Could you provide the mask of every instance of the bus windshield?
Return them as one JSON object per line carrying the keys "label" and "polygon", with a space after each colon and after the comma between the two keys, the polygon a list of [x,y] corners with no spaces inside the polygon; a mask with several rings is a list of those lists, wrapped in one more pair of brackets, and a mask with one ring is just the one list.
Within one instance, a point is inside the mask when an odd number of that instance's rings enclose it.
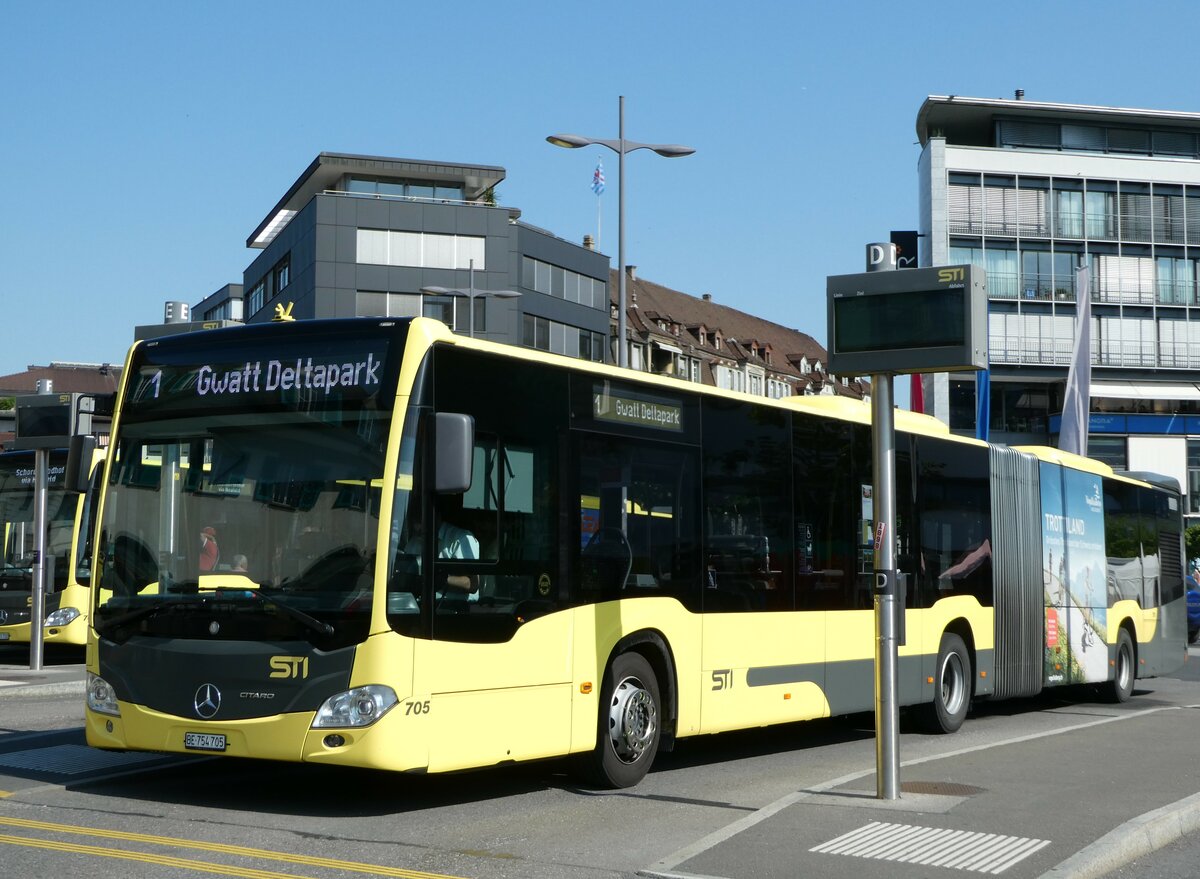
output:
{"label": "bus windshield", "polygon": [[264,347],[251,329],[174,338],[136,352],[107,484],[98,559],[101,564],[93,624],[101,636],[118,642],[137,636],[222,640],[308,640],[323,650],[360,642],[368,633],[385,453],[395,384],[394,359],[403,347],[378,329],[374,338],[352,339],[336,329],[320,332],[298,327],[284,342]]}

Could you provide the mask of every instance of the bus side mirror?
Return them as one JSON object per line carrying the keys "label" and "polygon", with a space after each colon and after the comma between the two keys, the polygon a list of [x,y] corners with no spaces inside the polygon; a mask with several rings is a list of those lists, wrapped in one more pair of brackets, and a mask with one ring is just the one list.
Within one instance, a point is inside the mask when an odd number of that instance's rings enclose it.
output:
{"label": "bus side mirror", "polygon": [[472,416],[456,413],[434,413],[435,480],[434,491],[439,494],[461,494],[470,488],[472,480],[473,448],[474,444],[474,424]]}
{"label": "bus side mirror", "polygon": [[92,462],[97,443],[96,438],[90,435],[75,435],[70,438],[64,478],[64,487],[66,491],[74,493],[85,493],[90,486]]}

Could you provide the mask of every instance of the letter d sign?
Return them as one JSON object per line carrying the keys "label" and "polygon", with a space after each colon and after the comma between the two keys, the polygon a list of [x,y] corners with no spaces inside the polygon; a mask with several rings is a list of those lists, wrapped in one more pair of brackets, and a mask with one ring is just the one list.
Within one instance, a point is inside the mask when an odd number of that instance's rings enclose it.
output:
{"label": "letter d sign", "polygon": [[867,272],[896,270],[898,261],[896,245],[891,243],[869,243],[867,247]]}

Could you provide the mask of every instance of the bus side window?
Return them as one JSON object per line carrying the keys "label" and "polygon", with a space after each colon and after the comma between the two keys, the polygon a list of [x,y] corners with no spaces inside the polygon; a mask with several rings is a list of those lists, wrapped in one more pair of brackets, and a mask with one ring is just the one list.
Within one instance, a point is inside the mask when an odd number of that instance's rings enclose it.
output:
{"label": "bus side window", "polygon": [[1105,480],[1104,488],[1105,549],[1107,560],[1107,599],[1109,606],[1120,600],[1142,601],[1142,566],[1138,517],[1138,491],[1136,486],[1114,480]]}
{"label": "bus side window", "polygon": [[992,579],[989,470],[986,449],[925,437],[917,440],[919,470],[917,487],[919,548],[918,575],[920,579],[922,606],[931,607],[938,599],[955,595],[974,595],[983,606],[992,606]]}
{"label": "bus side window", "polygon": [[791,486],[778,475],[789,473],[791,433],[788,412],[752,404],[718,399],[703,400],[705,553],[706,571],[705,609],[720,611],[793,610],[794,535],[791,520]]}
{"label": "bus side window", "polygon": [[797,528],[797,609],[847,609],[853,607],[855,576],[855,546],[853,540],[861,507],[859,480],[862,474],[857,466],[855,444],[858,438],[850,424],[798,414],[793,417],[792,460]]}
{"label": "bus side window", "polygon": [[1140,493],[1138,524],[1139,535],[1138,539],[1142,558],[1143,586],[1141,605],[1144,609],[1157,607],[1160,603],[1160,588],[1162,559],[1159,549],[1158,526],[1158,509],[1157,500],[1161,493],[1152,491],[1144,491]]}
{"label": "bus side window", "polygon": [[669,595],[679,598],[690,610],[697,607],[699,531],[696,515],[697,456],[690,447],[641,441],[618,436],[590,435],[580,439],[577,456],[579,495],[579,578],[581,597],[588,601],[634,597],[638,595]]}

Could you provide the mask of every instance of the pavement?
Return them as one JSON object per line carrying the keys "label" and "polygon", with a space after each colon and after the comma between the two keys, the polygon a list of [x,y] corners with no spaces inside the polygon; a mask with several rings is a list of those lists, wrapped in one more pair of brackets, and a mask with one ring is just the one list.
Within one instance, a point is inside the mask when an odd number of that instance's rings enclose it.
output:
{"label": "pavement", "polygon": [[[68,661],[48,654],[39,670],[31,670],[27,661],[16,663],[11,656],[0,656],[0,704],[8,700],[77,694],[82,697],[85,691],[86,670],[82,663]],[[23,657],[28,654],[22,651]]]}
{"label": "pavement", "polygon": [[[939,739],[940,752],[906,760],[902,740],[899,799],[878,799],[874,769],[843,776],[791,794],[639,871],[640,876],[674,879],[829,877],[833,879],[910,879],[971,874],[1052,879],[1090,879],[1104,875],[1200,829],[1200,775],[1196,774],[1200,704],[1186,704],[1195,694],[1195,684],[1149,680],[1128,704],[1113,706],[1089,702],[1029,715],[1037,719],[1040,731],[998,742],[964,735]],[[80,663],[62,662],[34,671],[0,656],[0,718],[21,699],[84,693],[86,671]],[[1171,697],[1167,684],[1189,687]]]}
{"label": "pavement", "polygon": [[[1196,772],[1200,723],[1200,704],[1183,704],[1166,696],[1166,688],[1181,682],[1139,681],[1140,694],[1124,705],[1080,704],[1032,715],[1044,731],[954,749],[955,738],[945,738],[942,752],[906,761],[902,740],[899,799],[879,799],[874,768],[797,791],[651,866],[640,875],[673,879],[740,877],[792,879],[797,876],[905,879],[974,874],[1053,879],[1093,879],[1143,857],[1200,828],[1200,776]],[[1195,698],[1194,683],[1179,695]]]}

